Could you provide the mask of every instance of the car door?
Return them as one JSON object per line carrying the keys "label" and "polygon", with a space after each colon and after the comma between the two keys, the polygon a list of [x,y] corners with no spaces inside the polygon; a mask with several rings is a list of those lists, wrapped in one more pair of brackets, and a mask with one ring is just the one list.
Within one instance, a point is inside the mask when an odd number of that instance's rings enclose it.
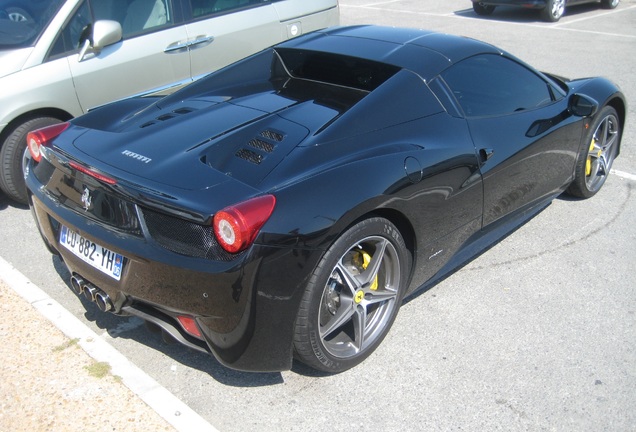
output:
{"label": "car door", "polygon": [[500,55],[486,54],[469,58],[448,69],[442,75],[463,109],[475,147],[480,155],[484,189],[484,205],[483,226],[487,225],[512,212],[557,192],[571,179],[582,133],[581,118],[570,115],[564,93],[552,85],[541,76],[518,62]]}
{"label": "car door", "polygon": [[281,34],[285,29],[281,28],[277,13],[270,0],[189,0],[185,5],[191,9],[185,13],[190,16],[190,21],[186,27],[191,58],[191,72],[194,79],[241,59],[287,38]]}
{"label": "car door", "polygon": [[[52,56],[65,56],[68,62],[79,101],[84,111],[107,102],[170,85],[179,81],[191,81],[188,50],[167,51],[166,48],[187,39],[185,27],[176,13],[171,0],[85,0],[74,13],[60,33],[52,51]],[[96,20],[115,20],[122,26],[123,37],[120,41],[107,46],[96,52],[89,50],[81,56],[80,51],[83,41],[91,37],[91,31]]]}

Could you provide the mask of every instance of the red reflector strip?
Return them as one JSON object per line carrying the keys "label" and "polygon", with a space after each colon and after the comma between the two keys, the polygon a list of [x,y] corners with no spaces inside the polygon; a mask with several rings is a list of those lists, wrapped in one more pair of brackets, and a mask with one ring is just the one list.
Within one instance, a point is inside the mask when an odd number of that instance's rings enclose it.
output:
{"label": "red reflector strip", "polygon": [[71,161],[70,166],[76,170],[81,172],[96,179],[100,181],[108,184],[113,185],[117,183],[117,181],[109,177],[103,175],[95,171],[89,169],[75,162]]}
{"label": "red reflector strip", "polygon": [[185,331],[194,336],[198,338],[202,338],[202,336],[194,318],[187,316],[178,316],[177,318]]}

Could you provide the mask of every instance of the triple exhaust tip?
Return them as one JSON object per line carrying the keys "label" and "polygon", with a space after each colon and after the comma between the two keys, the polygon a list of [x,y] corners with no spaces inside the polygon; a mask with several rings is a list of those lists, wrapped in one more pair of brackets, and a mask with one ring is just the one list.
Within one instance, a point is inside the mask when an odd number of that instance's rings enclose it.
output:
{"label": "triple exhaust tip", "polygon": [[109,312],[114,310],[114,305],[108,294],[86,281],[78,275],[73,275],[71,278],[71,286],[77,295],[83,295],[86,299],[95,303],[101,312]]}

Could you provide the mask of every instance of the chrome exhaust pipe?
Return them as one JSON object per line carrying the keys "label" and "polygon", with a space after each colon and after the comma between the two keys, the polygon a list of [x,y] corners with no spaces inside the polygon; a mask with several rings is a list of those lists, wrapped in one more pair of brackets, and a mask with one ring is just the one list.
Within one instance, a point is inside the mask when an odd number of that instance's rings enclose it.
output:
{"label": "chrome exhaust pipe", "polygon": [[83,295],[88,300],[95,303],[100,311],[105,312],[111,312],[115,309],[113,301],[110,298],[108,294],[85,280],[80,276],[75,274],[71,278],[71,286],[74,292],[78,295]]}
{"label": "chrome exhaust pipe", "polygon": [[95,297],[98,292],[98,288],[94,286],[89,284],[85,284],[84,287],[83,293],[86,299],[92,302],[95,302]]}
{"label": "chrome exhaust pipe", "polygon": [[94,300],[99,310],[103,312],[110,312],[114,309],[114,305],[110,298],[108,294],[98,289],[94,296]]}
{"label": "chrome exhaust pipe", "polygon": [[79,276],[75,275],[73,275],[70,280],[72,289],[77,295],[81,295],[83,293],[86,282]]}

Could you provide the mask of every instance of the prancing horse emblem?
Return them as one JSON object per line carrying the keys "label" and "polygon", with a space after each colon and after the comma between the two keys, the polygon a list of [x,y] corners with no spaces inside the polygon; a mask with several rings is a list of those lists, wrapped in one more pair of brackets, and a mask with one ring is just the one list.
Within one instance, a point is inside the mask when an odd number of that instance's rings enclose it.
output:
{"label": "prancing horse emblem", "polygon": [[86,186],[81,197],[81,201],[84,207],[85,211],[88,211],[92,203],[92,198],[91,198],[89,189]]}

